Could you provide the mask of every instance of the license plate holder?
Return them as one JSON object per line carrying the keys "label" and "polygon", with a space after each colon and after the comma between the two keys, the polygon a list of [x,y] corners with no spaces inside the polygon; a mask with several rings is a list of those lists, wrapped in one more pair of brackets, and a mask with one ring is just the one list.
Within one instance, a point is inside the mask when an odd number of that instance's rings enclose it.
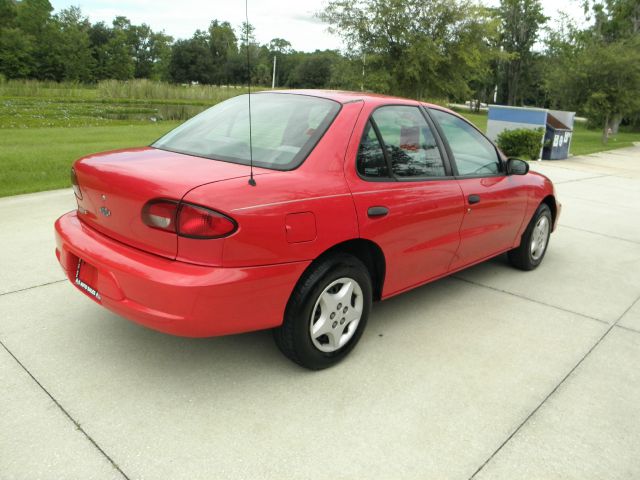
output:
{"label": "license plate holder", "polygon": [[97,269],[81,259],[78,259],[78,263],[76,271],[75,284],[89,295],[99,301],[101,300],[101,296],[97,290],[89,284],[97,281]]}

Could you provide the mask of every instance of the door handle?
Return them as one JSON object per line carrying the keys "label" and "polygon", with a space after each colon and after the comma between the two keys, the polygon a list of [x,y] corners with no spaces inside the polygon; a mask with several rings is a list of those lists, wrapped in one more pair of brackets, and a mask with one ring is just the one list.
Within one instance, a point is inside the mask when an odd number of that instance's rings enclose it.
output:
{"label": "door handle", "polygon": [[473,194],[468,196],[468,203],[470,204],[474,204],[479,203],[481,199],[479,195]]}
{"label": "door handle", "polygon": [[373,207],[369,207],[367,213],[370,218],[381,217],[385,216],[389,213],[389,209],[387,207],[381,206],[371,206]]}

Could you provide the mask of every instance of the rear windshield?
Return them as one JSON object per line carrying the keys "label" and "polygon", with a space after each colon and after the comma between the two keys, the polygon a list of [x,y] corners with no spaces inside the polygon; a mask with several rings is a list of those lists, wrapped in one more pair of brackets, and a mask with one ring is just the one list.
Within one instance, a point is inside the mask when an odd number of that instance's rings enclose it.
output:
{"label": "rear windshield", "polygon": [[[287,170],[295,168],[301,164],[325,132],[340,109],[340,104],[331,100],[309,96],[293,94],[261,93],[251,95],[251,120],[253,161],[256,166],[279,170]],[[249,95],[241,95],[220,103],[196,116],[162,137],[151,146],[155,148],[202,157],[248,165],[250,160],[249,145]]]}

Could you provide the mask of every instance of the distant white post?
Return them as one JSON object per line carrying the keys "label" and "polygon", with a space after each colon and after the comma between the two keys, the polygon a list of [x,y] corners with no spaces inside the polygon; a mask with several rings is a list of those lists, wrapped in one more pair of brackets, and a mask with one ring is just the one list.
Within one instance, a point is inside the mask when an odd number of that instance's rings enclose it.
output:
{"label": "distant white post", "polygon": [[273,66],[272,85],[272,89],[276,88],[275,87],[276,75],[276,62],[277,56],[274,55],[273,62]]}
{"label": "distant white post", "polygon": [[362,73],[361,90],[362,91],[364,91],[365,74],[366,62],[366,53],[363,53]]}

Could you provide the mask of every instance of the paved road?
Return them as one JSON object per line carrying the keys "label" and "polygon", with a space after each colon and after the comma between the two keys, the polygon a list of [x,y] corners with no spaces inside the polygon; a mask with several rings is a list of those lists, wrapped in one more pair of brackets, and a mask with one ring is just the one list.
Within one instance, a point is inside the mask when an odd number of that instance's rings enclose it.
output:
{"label": "paved road", "polygon": [[171,337],[140,328],[96,306],[65,282],[53,256],[52,221],[75,205],[70,190],[0,199],[0,479],[217,479],[228,478],[507,479],[520,478],[631,479],[640,475],[640,146],[561,162],[534,163],[533,167],[554,179],[565,210],[542,267],[528,274],[511,269],[502,257],[377,305],[361,343],[345,363],[326,371],[310,374],[281,357],[267,332],[213,339],[191,340]]}

